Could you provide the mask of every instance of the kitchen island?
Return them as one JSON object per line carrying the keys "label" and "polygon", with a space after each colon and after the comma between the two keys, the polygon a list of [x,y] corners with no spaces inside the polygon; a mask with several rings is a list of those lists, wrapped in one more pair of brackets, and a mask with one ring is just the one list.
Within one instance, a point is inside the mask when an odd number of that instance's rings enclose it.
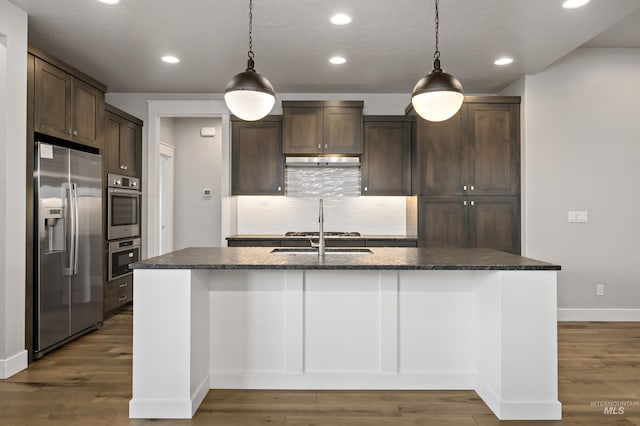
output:
{"label": "kitchen island", "polygon": [[556,279],[559,266],[498,251],[486,249],[373,248],[369,250],[328,252],[322,261],[313,253],[273,253],[273,248],[188,248],[134,264],[133,396],[129,412],[131,418],[191,418],[210,388],[285,389],[474,389],[499,419],[559,419],[562,414],[557,389]]}

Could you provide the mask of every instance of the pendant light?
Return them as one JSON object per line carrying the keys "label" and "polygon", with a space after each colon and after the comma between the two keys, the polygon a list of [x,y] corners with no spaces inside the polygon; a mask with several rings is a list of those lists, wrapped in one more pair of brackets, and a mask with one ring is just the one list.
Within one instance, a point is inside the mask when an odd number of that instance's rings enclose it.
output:
{"label": "pendant light", "polygon": [[249,42],[248,61],[246,71],[236,74],[226,86],[224,97],[226,105],[233,114],[243,120],[250,121],[256,121],[266,116],[272,109],[275,103],[275,93],[273,87],[269,81],[255,70],[254,65],[254,53],[252,49],[252,17],[253,1],[249,0]]}
{"label": "pendant light", "polygon": [[458,79],[441,69],[440,61],[439,40],[438,34],[439,30],[439,0],[435,0],[435,43],[436,48],[434,56],[433,70],[428,74],[422,77],[416,84],[413,90],[412,97],[412,104],[418,115],[427,120],[437,122],[447,120],[457,113],[462,105],[464,98],[462,85]]}

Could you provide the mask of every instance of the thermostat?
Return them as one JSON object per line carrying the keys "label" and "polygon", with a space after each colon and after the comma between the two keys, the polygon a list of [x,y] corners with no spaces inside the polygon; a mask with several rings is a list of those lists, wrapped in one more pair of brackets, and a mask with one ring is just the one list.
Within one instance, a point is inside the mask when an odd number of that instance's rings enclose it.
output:
{"label": "thermostat", "polygon": [[202,127],[201,130],[200,135],[201,133],[201,137],[215,137],[216,130],[215,127]]}

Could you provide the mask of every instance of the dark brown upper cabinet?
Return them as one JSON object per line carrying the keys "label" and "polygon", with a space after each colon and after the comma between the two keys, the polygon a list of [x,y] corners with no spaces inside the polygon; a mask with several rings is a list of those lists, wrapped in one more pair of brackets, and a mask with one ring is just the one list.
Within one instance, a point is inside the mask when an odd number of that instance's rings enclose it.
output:
{"label": "dark brown upper cabinet", "polygon": [[34,106],[34,131],[101,149],[103,144],[104,120],[105,110],[104,94],[106,87],[90,79],[80,79],[66,70],[39,57],[37,52],[35,57]]}
{"label": "dark brown upper cabinet", "polygon": [[252,122],[239,120],[232,116],[232,170],[231,191],[232,195],[284,195],[284,156],[282,150],[282,116],[268,116],[258,121]]}
{"label": "dark brown upper cabinet", "polygon": [[391,196],[411,195],[411,121],[403,117],[393,116],[364,116],[364,150],[362,164],[362,195]]}
{"label": "dark brown upper cabinet", "polygon": [[414,167],[414,191],[421,195],[518,195],[520,188],[520,136],[519,97],[466,97],[461,110],[450,119],[442,122],[429,122],[418,117],[412,112],[416,119]]}
{"label": "dark brown upper cabinet", "polygon": [[111,105],[106,105],[105,136],[105,145],[104,156],[105,170],[109,173],[138,177],[141,177],[142,165],[142,128],[143,122],[139,119]]}
{"label": "dark brown upper cabinet", "polygon": [[476,195],[517,195],[520,191],[520,133],[519,98],[517,103],[468,103],[465,107],[464,135],[466,139],[467,155],[467,162],[465,182],[468,187],[469,194]]}
{"label": "dark brown upper cabinet", "polygon": [[363,153],[363,129],[362,114],[364,102],[360,101],[283,101],[283,150],[284,154],[303,155],[336,154],[347,154],[358,155]]}

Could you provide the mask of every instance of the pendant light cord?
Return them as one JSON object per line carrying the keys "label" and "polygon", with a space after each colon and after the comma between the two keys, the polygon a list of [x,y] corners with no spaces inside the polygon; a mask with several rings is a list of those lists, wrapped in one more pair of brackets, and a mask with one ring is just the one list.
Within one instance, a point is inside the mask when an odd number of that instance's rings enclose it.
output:
{"label": "pendant light cord", "polygon": [[255,55],[252,49],[252,14],[253,4],[252,0],[250,0],[249,3],[249,47],[248,56],[251,62],[252,61],[253,61]]}
{"label": "pendant light cord", "polygon": [[439,60],[440,56],[439,45],[439,0],[435,0],[435,45],[434,60]]}

